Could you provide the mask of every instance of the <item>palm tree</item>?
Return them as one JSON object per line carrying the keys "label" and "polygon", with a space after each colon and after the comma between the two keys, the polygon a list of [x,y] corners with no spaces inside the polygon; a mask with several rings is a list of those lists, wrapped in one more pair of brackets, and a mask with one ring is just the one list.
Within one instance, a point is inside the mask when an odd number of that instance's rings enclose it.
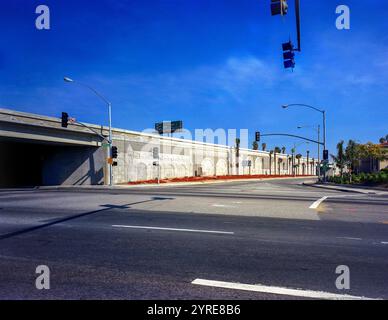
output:
{"label": "palm tree", "polygon": [[276,164],[277,166],[276,158],[276,154],[278,154],[282,151],[281,150],[280,148],[276,146],[274,149],[274,168],[275,176],[277,172],[277,169]]}
{"label": "palm tree", "polygon": [[262,143],[262,150],[265,151],[266,151],[267,144],[266,143]]}
{"label": "palm tree", "polygon": [[295,162],[294,153],[295,155],[296,149],[294,148],[291,149],[292,157],[292,174],[295,175],[295,165],[294,167]]}
{"label": "palm tree", "polygon": [[283,146],[282,149],[282,154],[285,154],[286,152],[286,147]]}
{"label": "palm tree", "polygon": [[254,150],[258,150],[259,145],[258,144],[255,140],[252,144],[252,149]]}
{"label": "palm tree", "polygon": [[292,158],[293,160],[292,156],[289,156],[288,159],[288,174],[290,175],[292,172]]}
{"label": "palm tree", "polygon": [[300,159],[302,158],[302,155],[300,154],[298,154],[295,156],[298,161],[297,168],[298,168],[297,173],[299,176]]}
{"label": "palm tree", "polygon": [[308,176],[309,172],[309,157],[310,151],[307,150],[306,152],[307,156],[307,172],[306,172]]}
{"label": "palm tree", "polygon": [[270,176],[272,173],[272,155],[274,152],[272,149],[269,154],[270,158],[269,156],[269,162]]}
{"label": "palm tree", "polygon": [[333,160],[336,164],[336,165],[340,170],[340,174],[342,178],[343,174],[343,171],[346,164],[346,159],[344,151],[344,141],[342,140],[337,144],[336,149],[337,147],[337,155],[331,155],[331,156]]}

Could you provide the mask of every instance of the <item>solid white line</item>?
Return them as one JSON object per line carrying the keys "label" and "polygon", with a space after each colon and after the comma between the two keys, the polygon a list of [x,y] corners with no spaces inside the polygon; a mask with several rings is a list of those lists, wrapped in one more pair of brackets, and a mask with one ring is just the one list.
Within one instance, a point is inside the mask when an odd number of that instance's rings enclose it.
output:
{"label": "solid white line", "polygon": [[339,294],[331,293],[320,291],[315,291],[299,289],[292,289],[280,287],[259,285],[261,284],[253,285],[227,282],[199,279],[197,279],[192,282],[192,284],[215,287],[240,290],[257,292],[275,294],[280,295],[295,296],[300,297],[321,299],[338,300],[380,300],[378,299],[374,299],[361,296],[355,296],[343,294]]}
{"label": "solid white line", "polygon": [[362,239],[363,238],[348,237],[338,237],[336,238],[341,239],[354,240],[361,241]]}
{"label": "solid white line", "polygon": [[321,198],[313,203],[309,208],[312,209],[317,209],[322,202],[328,198],[328,196],[325,196]]}
{"label": "solid white line", "polygon": [[161,230],[173,231],[190,232],[210,233],[223,234],[234,234],[234,232],[219,231],[209,230],[188,229],[172,228],[157,227],[143,226],[137,226],[131,225],[133,226],[127,225],[112,225],[112,227],[126,228],[141,229]]}

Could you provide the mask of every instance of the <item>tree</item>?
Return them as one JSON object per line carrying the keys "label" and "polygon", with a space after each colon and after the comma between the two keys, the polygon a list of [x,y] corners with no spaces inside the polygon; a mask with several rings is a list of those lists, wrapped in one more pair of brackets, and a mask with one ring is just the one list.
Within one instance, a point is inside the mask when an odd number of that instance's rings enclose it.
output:
{"label": "tree", "polygon": [[252,144],[252,149],[254,150],[258,150],[259,146],[257,142],[255,140]]}
{"label": "tree", "polygon": [[266,143],[262,143],[262,150],[265,151],[266,151],[267,144]]}
{"label": "tree", "polygon": [[349,140],[347,146],[345,150],[345,161],[349,168],[351,172],[354,172],[358,166],[361,158],[360,149],[360,145],[358,144],[353,140]]}
{"label": "tree", "polygon": [[274,152],[272,149],[269,154],[270,158],[269,156],[269,162],[270,176],[272,173],[272,155]]}
{"label": "tree", "polygon": [[306,172],[308,176],[309,173],[309,159],[310,151],[308,150],[306,151],[307,157],[307,171]]}
{"label": "tree", "polygon": [[286,147],[283,146],[282,149],[282,154],[285,154],[286,152]]}
{"label": "tree", "polygon": [[384,137],[383,137],[379,139],[380,144],[383,144],[387,142],[386,138]]}
{"label": "tree", "polygon": [[277,172],[277,169],[276,164],[277,166],[276,158],[276,154],[278,154],[282,151],[281,150],[279,147],[275,147],[273,153],[274,151],[274,168],[275,176]]}
{"label": "tree", "polygon": [[292,148],[291,150],[292,156],[292,174],[295,175],[295,160],[294,155],[296,151],[296,148]]}
{"label": "tree", "polygon": [[299,169],[297,170],[298,172],[299,175],[300,160],[302,157],[302,155],[300,154],[298,154],[295,156],[298,161],[297,168]]}
{"label": "tree", "polygon": [[343,171],[344,169],[346,164],[346,160],[344,150],[344,141],[342,140],[337,144],[336,149],[337,147],[337,155],[331,155],[332,158],[338,168],[339,168],[341,177],[343,176]]}

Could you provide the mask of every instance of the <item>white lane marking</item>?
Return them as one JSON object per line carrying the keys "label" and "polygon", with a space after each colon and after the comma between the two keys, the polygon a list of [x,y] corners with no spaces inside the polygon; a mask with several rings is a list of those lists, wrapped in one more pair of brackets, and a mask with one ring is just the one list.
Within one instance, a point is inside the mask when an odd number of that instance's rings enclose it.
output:
{"label": "white lane marking", "polygon": [[231,208],[235,208],[235,206],[228,205],[218,204],[214,204],[211,206],[216,207],[224,207]]}
{"label": "white lane marking", "polygon": [[125,225],[112,225],[112,227],[125,228],[142,229],[161,230],[173,231],[190,232],[210,233],[223,234],[234,234],[234,232],[221,231],[209,230],[188,229],[172,228],[157,227],[145,226]]}
{"label": "white lane marking", "polygon": [[363,238],[348,237],[338,237],[336,238],[341,239],[354,240],[361,241],[362,239]]}
{"label": "white lane marking", "polygon": [[280,295],[295,296],[300,297],[321,299],[338,300],[381,300],[359,296],[355,296],[343,294],[338,294],[320,291],[316,291],[299,289],[293,289],[281,287],[269,286],[260,285],[260,284],[255,285],[227,282],[208,280],[201,279],[197,279],[192,282],[192,284],[206,286],[239,290],[267,293]]}
{"label": "white lane marking", "polygon": [[387,245],[388,243],[388,242],[382,241],[381,244]]}
{"label": "white lane marking", "polygon": [[325,196],[321,198],[313,203],[309,208],[312,209],[317,209],[322,202],[328,198],[328,196]]}

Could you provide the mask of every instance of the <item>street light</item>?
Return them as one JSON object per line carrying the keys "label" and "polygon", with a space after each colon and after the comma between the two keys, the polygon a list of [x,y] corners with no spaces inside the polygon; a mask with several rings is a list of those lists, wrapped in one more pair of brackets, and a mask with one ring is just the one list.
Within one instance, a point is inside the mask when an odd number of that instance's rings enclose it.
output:
{"label": "street light", "polygon": [[[322,110],[310,105],[304,104],[294,103],[296,104],[288,104],[282,105],[282,108],[285,109],[292,106],[299,106],[309,108],[321,113],[322,113],[323,119],[323,136],[324,152],[325,154],[326,148],[326,111],[324,110]],[[324,173],[324,181],[326,181],[326,170]]]}
{"label": "street light", "polygon": [[[102,100],[106,103],[108,107],[109,121],[109,136],[108,141],[109,145],[109,149],[108,154],[109,152],[109,157],[112,157],[112,113],[111,102],[109,101],[102,95],[96,90],[88,85],[85,84],[74,80],[68,77],[64,77],[64,81],[70,83],[75,83],[87,88],[93,92]],[[109,185],[112,186],[113,184],[113,176],[112,163],[110,163],[109,166]]]}

